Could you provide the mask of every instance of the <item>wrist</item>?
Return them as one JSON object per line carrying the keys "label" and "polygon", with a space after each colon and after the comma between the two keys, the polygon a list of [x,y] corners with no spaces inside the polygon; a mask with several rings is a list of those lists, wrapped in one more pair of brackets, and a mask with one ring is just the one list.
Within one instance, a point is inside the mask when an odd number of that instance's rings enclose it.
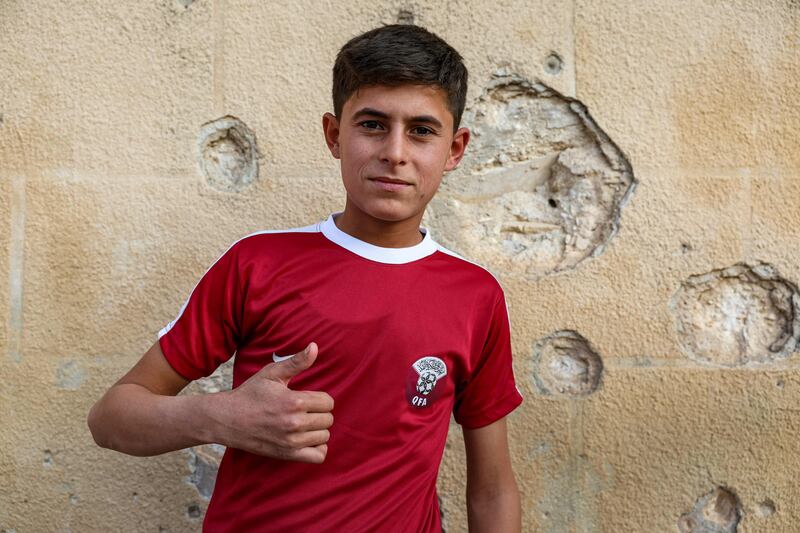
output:
{"label": "wrist", "polygon": [[228,445],[220,415],[225,409],[224,404],[231,391],[222,391],[213,393],[201,394],[188,397],[194,400],[189,406],[188,419],[192,420],[189,425],[192,431],[191,437],[200,444],[215,444]]}

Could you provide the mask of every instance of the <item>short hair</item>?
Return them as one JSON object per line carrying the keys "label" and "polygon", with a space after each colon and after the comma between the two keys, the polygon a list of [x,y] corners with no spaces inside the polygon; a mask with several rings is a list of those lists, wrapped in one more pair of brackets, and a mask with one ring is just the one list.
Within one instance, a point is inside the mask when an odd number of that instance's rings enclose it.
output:
{"label": "short hair", "polygon": [[395,86],[413,84],[436,86],[442,88],[447,96],[448,108],[454,119],[454,132],[459,126],[466,100],[468,72],[459,53],[438,36],[419,26],[408,24],[393,24],[374,29],[352,38],[341,48],[334,63],[332,92],[335,116],[340,118],[343,107],[348,98],[361,87],[379,85]]}

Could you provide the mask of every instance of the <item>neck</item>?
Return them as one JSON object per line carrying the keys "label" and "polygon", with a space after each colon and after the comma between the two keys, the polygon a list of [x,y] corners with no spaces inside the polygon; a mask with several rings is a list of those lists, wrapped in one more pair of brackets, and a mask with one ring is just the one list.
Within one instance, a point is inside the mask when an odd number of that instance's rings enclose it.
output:
{"label": "neck", "polygon": [[388,248],[400,248],[413,246],[423,241],[423,236],[419,229],[422,213],[401,221],[389,221],[376,218],[364,212],[351,203],[348,199],[343,213],[335,218],[334,222],[340,230],[358,239],[373,245]]}

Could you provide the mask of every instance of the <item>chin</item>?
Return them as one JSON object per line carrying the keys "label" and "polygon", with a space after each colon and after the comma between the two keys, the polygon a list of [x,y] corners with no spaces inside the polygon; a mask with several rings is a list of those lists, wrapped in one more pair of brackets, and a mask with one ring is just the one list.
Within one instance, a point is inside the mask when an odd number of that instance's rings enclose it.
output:
{"label": "chin", "polygon": [[362,210],[370,216],[374,218],[388,222],[398,222],[415,216],[416,211],[407,206],[387,205],[372,205]]}

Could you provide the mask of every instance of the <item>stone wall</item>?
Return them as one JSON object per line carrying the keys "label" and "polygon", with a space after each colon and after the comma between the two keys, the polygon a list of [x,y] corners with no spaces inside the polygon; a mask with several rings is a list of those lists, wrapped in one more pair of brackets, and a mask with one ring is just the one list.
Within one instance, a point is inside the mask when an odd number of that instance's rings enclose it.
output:
{"label": "stone wall", "polygon": [[[355,1],[151,0],[136,2],[5,0],[0,7],[0,425],[0,531],[199,531],[221,449],[210,445],[153,458],[133,458],[95,447],[84,421],[91,404],[154,343],[156,332],[173,318],[203,271],[235,240],[258,229],[295,227],[317,221],[344,206],[338,167],[323,145],[320,116],[330,109],[330,69],[336,51],[349,37],[382,23],[416,22],[443,36],[463,54],[472,76],[465,122],[475,133],[468,157],[445,181],[425,217],[435,239],[495,271],[505,289],[510,310],[516,375],[526,401],[509,419],[512,454],[522,493],[526,532],[797,531],[800,520],[797,443],[800,433],[800,295],[800,104],[800,4],[794,0],[660,1]],[[439,480],[447,532],[466,530],[463,441],[453,423]],[[191,386],[189,392],[214,391],[231,385],[226,370]]]}

